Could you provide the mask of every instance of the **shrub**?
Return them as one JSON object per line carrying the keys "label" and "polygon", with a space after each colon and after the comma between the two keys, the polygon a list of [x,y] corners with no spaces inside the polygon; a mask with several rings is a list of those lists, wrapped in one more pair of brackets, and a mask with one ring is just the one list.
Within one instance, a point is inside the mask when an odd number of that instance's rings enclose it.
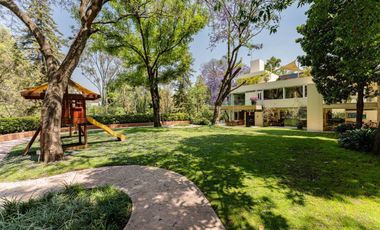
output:
{"label": "shrub", "polygon": [[37,117],[22,117],[20,118],[1,118],[0,121],[0,134],[4,134],[20,132],[27,131],[33,131],[37,129],[39,127],[40,123],[40,119]]}
{"label": "shrub", "polygon": [[304,126],[304,122],[299,120],[297,123],[297,129],[302,130]]}
{"label": "shrub", "polygon": [[[0,134],[6,134],[27,131],[34,131],[39,127],[40,123],[40,119],[37,117],[23,117],[21,118],[4,118],[0,119]],[[138,123],[153,122],[153,114],[128,114],[124,115],[96,115],[92,117],[103,124],[117,124],[134,123]],[[161,117],[162,121],[173,121],[190,120],[189,116],[184,113],[176,113],[172,114],[162,114]]]}
{"label": "shrub", "polygon": [[[138,123],[153,122],[153,115],[151,114],[128,114],[124,115],[98,115],[92,117],[103,124],[119,124],[134,123]],[[189,116],[187,114],[183,113],[176,113],[172,114],[162,114],[161,116],[161,120],[164,121],[172,121],[189,120]]]}
{"label": "shrub", "polygon": [[289,118],[284,120],[284,124],[285,126],[289,126],[296,127],[299,122],[299,120],[294,118],[290,119]]}
{"label": "shrub", "polygon": [[193,123],[191,124],[198,125],[211,125],[211,121],[209,119],[202,117],[197,117],[193,118],[191,122]]}
{"label": "shrub", "polygon": [[356,125],[353,123],[345,123],[338,125],[335,129],[336,132],[341,134],[349,130],[353,130],[356,129]]}
{"label": "shrub", "polygon": [[370,151],[372,150],[376,134],[376,130],[374,129],[366,129],[362,128],[362,129],[347,130],[346,132],[340,134],[338,141],[341,146],[345,148],[360,151]]}

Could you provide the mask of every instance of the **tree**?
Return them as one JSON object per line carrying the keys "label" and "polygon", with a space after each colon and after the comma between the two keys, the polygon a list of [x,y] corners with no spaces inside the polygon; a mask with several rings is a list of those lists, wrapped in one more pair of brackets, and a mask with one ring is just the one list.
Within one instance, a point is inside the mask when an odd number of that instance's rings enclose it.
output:
{"label": "tree", "polygon": [[176,88],[175,92],[173,96],[174,104],[175,107],[178,112],[184,112],[188,113],[187,109],[186,109],[188,104],[190,103],[189,92],[191,85],[190,74],[186,73],[185,73],[178,77],[178,78],[175,84],[175,88]]}
{"label": "tree", "polygon": [[[41,29],[47,38],[49,43],[52,48],[53,54],[58,57],[62,59],[61,49],[64,44],[64,39],[62,38],[62,34],[58,29],[57,25],[52,17],[52,9],[49,0],[32,0],[28,2],[27,1],[26,12],[37,26]],[[20,48],[24,50],[27,54],[27,58],[32,61],[37,65],[41,65],[42,79],[40,80],[47,81],[46,73],[47,69],[44,57],[41,52],[39,45],[35,39],[32,32],[28,28],[23,27],[19,41]]]}
{"label": "tree", "polygon": [[121,63],[120,59],[103,52],[99,51],[94,51],[90,49],[87,49],[82,59],[81,66],[82,74],[97,88],[101,96],[101,104],[104,108],[106,113],[108,113],[108,88],[110,83],[115,80],[118,75],[121,71]]}
{"label": "tree", "polygon": [[252,39],[262,31],[268,28],[271,32],[275,32],[278,25],[278,12],[282,10],[289,5],[292,1],[287,1],[271,0],[267,1],[255,0],[205,0],[210,10],[212,31],[211,42],[214,45],[218,43],[226,43],[227,47],[226,59],[227,67],[222,79],[214,105],[214,113],[212,121],[213,124],[217,123],[219,120],[221,106],[223,102],[232,91],[240,86],[233,87],[233,81],[238,75],[242,68],[241,60],[239,60],[239,51],[244,47],[251,49],[260,48],[262,45],[256,45],[252,43]]}
{"label": "tree", "polygon": [[32,33],[38,44],[45,61],[48,80],[48,87],[43,102],[41,114],[42,115],[41,124],[42,127],[40,137],[41,155],[41,159],[46,162],[59,160],[63,158],[63,150],[60,135],[62,107],[62,102],[64,93],[68,85],[68,82],[74,70],[77,66],[81,55],[85,47],[87,41],[90,36],[98,30],[92,28],[93,23],[97,24],[94,20],[100,12],[107,0],[81,0],[77,7],[80,20],[80,27],[67,53],[62,62],[59,61],[59,57],[54,53],[54,49],[49,41],[49,38],[44,30],[34,22],[24,9],[17,4],[15,0],[0,0],[0,6],[4,7],[14,14],[28,29]]}
{"label": "tree", "polygon": [[357,113],[356,122],[357,127],[361,127],[363,121],[364,99],[366,97],[373,96],[373,83],[379,82],[380,75],[377,71],[380,63],[380,48],[379,44],[380,28],[380,5],[375,0],[361,1],[354,1],[342,0],[336,1],[320,0],[314,2],[307,13],[308,17],[306,24],[298,27],[298,31],[303,37],[298,40],[306,54],[299,59],[304,66],[311,66],[311,73],[318,90],[323,95],[325,102],[330,104],[345,101],[351,96],[356,96],[356,109]]}
{"label": "tree", "polygon": [[[124,60],[126,66],[131,67],[130,69],[138,79],[144,78],[142,82],[149,86],[152,102],[155,128],[161,126],[160,119],[160,110],[159,83],[166,82],[170,79],[178,77],[181,73],[186,72],[190,65],[191,61],[191,57],[188,50],[188,47],[193,35],[203,28],[207,22],[206,13],[200,4],[192,0],[159,0],[155,1],[147,0],[137,0],[131,1],[131,4],[126,4],[121,0],[113,1],[111,5],[112,9],[105,14],[105,20],[116,21],[116,23],[102,28],[103,34],[97,38],[99,46],[120,57]],[[117,21],[114,15],[127,15],[131,16]]]}
{"label": "tree", "polygon": [[161,102],[160,105],[160,111],[161,111],[165,114],[167,114],[173,112],[174,108],[173,93],[173,92],[170,85],[167,85],[160,87],[159,93]]}
{"label": "tree", "polygon": [[147,114],[150,108],[149,91],[143,86],[132,86],[124,82],[123,84],[118,84],[112,83],[109,88],[108,94],[109,94],[110,105],[110,109],[113,113],[117,113],[120,110],[122,110],[124,114],[135,114],[137,113],[142,114]]}
{"label": "tree", "polygon": [[26,58],[23,52],[17,46],[16,41],[9,31],[5,28],[0,26],[0,117],[11,117],[35,115],[35,113],[38,107],[35,103],[26,100],[21,97],[19,93],[21,90],[29,86],[34,81],[40,77],[39,67],[38,69],[28,60]]}
{"label": "tree", "polygon": [[275,70],[281,66],[281,59],[279,58],[277,58],[273,56],[267,60],[265,66],[265,70],[275,73]]}
{"label": "tree", "polygon": [[[224,77],[228,67],[227,58],[223,58],[219,60],[213,59],[206,63],[201,66],[201,73],[205,80],[205,83],[208,87],[210,91],[211,95],[210,102],[211,104],[215,104],[217,100],[221,84],[222,84],[223,78]],[[250,70],[248,66],[241,64],[239,73],[237,73],[237,77],[241,75],[249,73]],[[235,86],[236,84],[234,80],[232,80],[232,86]]]}
{"label": "tree", "polygon": [[189,102],[190,102],[187,106],[187,110],[193,119],[196,118],[204,118],[206,113],[208,113],[209,109],[210,92],[206,84],[204,77],[200,75],[201,76],[198,76],[194,85],[189,90]]}

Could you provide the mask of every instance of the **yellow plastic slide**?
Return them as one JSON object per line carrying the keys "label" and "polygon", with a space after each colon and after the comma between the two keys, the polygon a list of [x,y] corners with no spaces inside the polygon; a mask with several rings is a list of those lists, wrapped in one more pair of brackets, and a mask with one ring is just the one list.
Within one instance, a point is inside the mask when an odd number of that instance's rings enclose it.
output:
{"label": "yellow plastic slide", "polygon": [[111,129],[107,126],[97,121],[93,118],[89,116],[86,117],[88,122],[102,129],[106,132],[112,136],[117,137],[119,141],[124,141],[126,138],[123,134],[116,132]]}

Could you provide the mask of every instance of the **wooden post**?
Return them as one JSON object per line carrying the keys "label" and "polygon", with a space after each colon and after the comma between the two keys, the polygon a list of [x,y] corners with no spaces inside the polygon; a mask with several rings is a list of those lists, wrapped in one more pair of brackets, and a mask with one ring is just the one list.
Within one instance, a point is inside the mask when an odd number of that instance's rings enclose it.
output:
{"label": "wooden post", "polygon": [[87,124],[84,124],[84,143],[87,147],[88,141],[88,137]]}
{"label": "wooden post", "polygon": [[81,124],[78,124],[78,131],[79,137],[78,135],[79,139],[79,144],[82,144],[82,140],[81,137],[82,133]]}
{"label": "wooden post", "polygon": [[28,153],[32,145],[39,134],[41,130],[41,126],[40,125],[34,134],[32,138],[24,150],[23,153],[24,156]]}

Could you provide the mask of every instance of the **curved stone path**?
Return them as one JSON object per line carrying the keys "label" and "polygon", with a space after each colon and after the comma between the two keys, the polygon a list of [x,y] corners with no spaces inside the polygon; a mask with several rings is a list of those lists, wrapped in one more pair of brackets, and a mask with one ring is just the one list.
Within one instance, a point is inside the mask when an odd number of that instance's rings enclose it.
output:
{"label": "curved stone path", "polygon": [[29,138],[24,138],[15,140],[0,142],[0,161],[2,161],[12,149],[14,147],[21,144],[26,143],[31,139]]}
{"label": "curved stone path", "polygon": [[63,188],[65,184],[82,184],[88,187],[110,184],[126,192],[131,198],[133,205],[132,213],[129,221],[125,228],[129,230],[141,229],[148,230],[153,229],[157,230],[176,229],[225,229],[207,200],[197,186],[185,177],[171,171],[158,168],[139,166],[114,166],[76,171],[54,176],[30,180],[15,182],[0,183],[0,197],[4,197],[8,199],[19,199],[24,200],[41,195],[46,192]]}

